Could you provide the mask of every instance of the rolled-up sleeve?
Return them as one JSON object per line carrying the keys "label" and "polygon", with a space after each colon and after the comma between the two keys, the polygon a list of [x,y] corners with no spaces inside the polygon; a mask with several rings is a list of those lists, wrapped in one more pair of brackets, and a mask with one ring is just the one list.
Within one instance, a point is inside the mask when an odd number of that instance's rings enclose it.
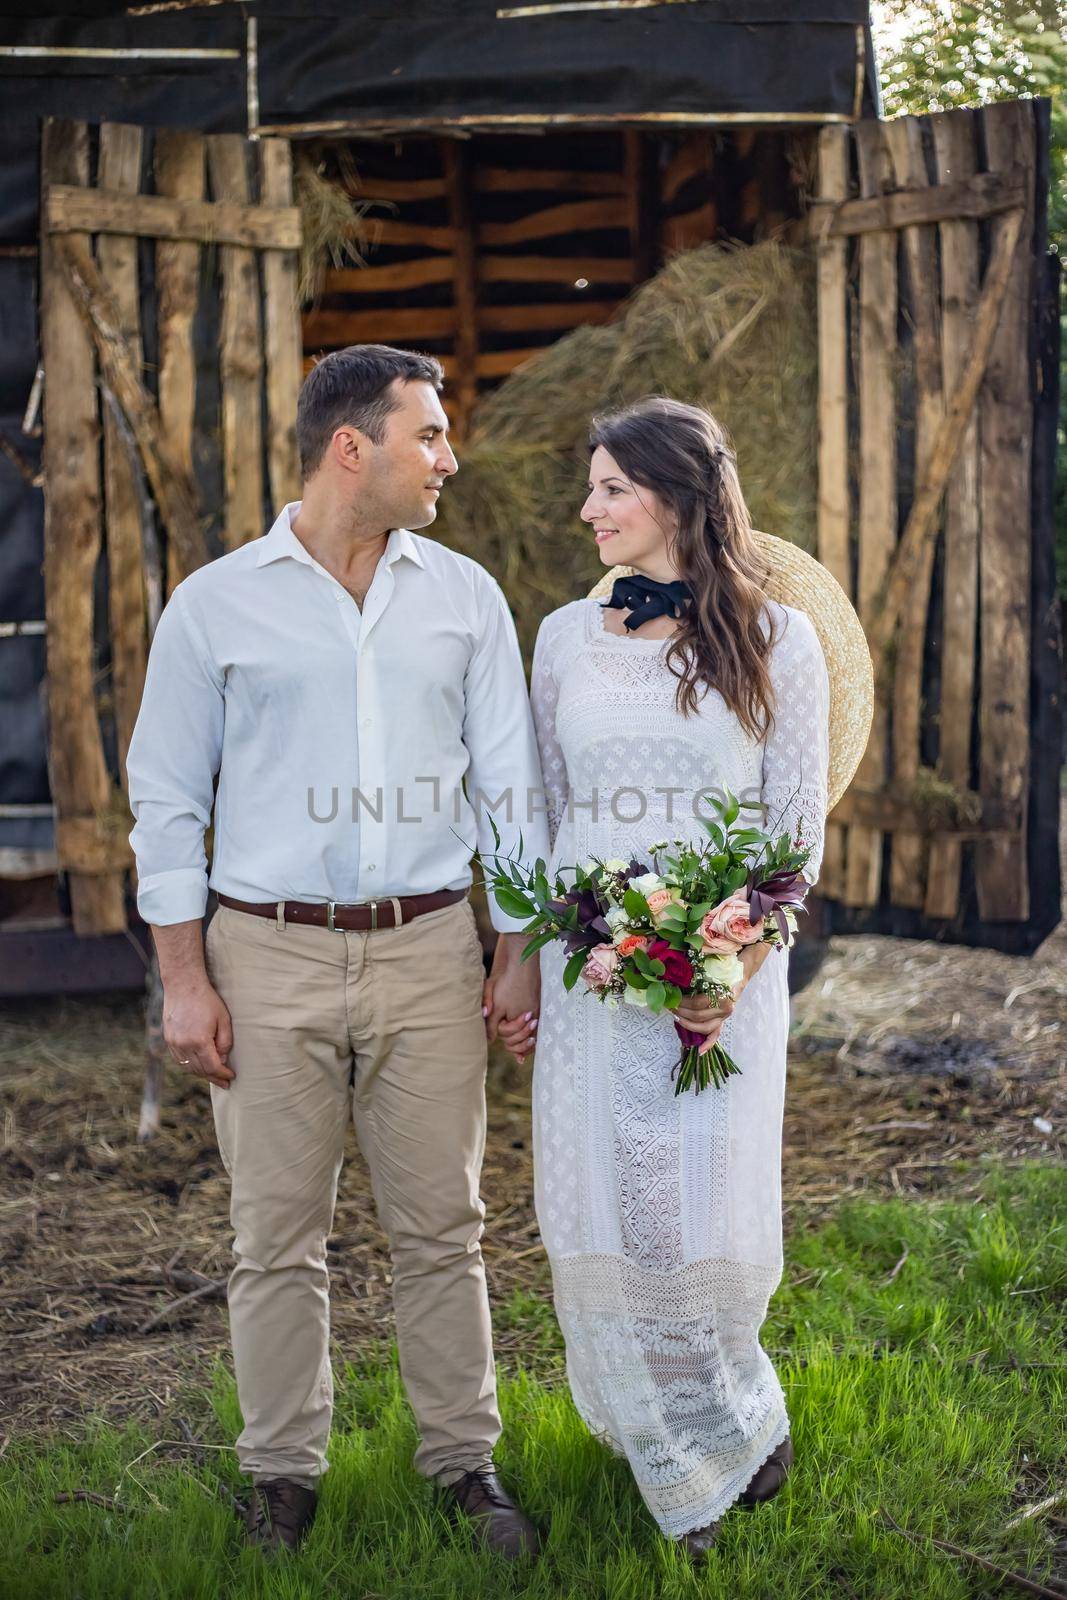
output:
{"label": "rolled-up sleeve", "polygon": [[[481,596],[480,637],[468,665],[465,686],[464,743],[469,754],[468,795],[476,810],[478,850],[487,856],[496,850],[492,829],[494,822],[501,836],[500,855],[511,856],[531,869],[537,858],[549,856],[544,789],[524,669],[513,620],[502,590],[490,579]],[[525,921],[507,916],[489,895],[491,921],[498,932],[520,932]],[[496,805],[502,795],[510,804]]]}
{"label": "rolled-up sleeve", "polygon": [[207,905],[208,877],[204,837],[211,820],[215,779],[221,764],[224,722],[224,681],[212,663],[191,605],[179,585],[161,614],[151,645],[143,695],[127,758],[128,794],[135,825],[129,837],[136,858],[138,911],[147,924],[166,925],[202,918]]}

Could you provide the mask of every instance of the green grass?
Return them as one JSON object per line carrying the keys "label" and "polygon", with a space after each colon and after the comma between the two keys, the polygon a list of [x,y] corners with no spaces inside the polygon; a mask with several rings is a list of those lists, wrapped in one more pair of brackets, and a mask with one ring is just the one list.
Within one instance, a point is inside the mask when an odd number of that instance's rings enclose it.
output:
{"label": "green grass", "polygon": [[[755,1513],[728,1515],[713,1568],[697,1574],[657,1533],[622,1464],[586,1435],[558,1378],[559,1342],[548,1309],[530,1293],[517,1297],[496,1320],[534,1344],[537,1374],[521,1373],[502,1384],[506,1430],[498,1461],[533,1516],[552,1529],[541,1565],[515,1571],[483,1557],[445,1524],[409,1464],[415,1435],[393,1364],[339,1369],[335,1426],[318,1519],[304,1553],[274,1566],[241,1547],[238,1527],[216,1484],[241,1487],[231,1450],[213,1450],[207,1464],[184,1469],[180,1451],[150,1450],[160,1435],[98,1423],[79,1444],[12,1442],[0,1464],[0,1595],[26,1600],[200,1599],[236,1596],[474,1600],[508,1596],[683,1600],[687,1596],[957,1600],[1001,1592],[995,1578],[927,1548],[918,1549],[882,1525],[880,1507],[914,1533],[945,1538],[1037,1579],[1050,1573],[1050,1533],[1040,1517],[1003,1533],[1013,1511],[1062,1487],[1067,1451],[1063,1324],[1067,1290],[1067,1173],[1032,1166],[984,1173],[981,1199],[971,1203],[850,1202],[831,1223],[792,1236],[785,1277],[764,1335],[787,1389],[799,1467],[780,1497]],[[239,1425],[233,1385],[220,1365],[197,1422],[202,1437],[225,1447]],[[132,1509],[120,1514],[87,1504],[54,1505],[55,1494],[78,1487],[115,1497]]]}

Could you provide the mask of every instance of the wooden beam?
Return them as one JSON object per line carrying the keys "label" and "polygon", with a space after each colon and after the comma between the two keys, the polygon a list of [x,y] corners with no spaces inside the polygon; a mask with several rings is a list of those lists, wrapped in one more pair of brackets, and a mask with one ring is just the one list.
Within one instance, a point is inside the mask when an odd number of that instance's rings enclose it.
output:
{"label": "wooden beam", "polygon": [[429,199],[445,198],[447,193],[444,177],[434,177],[418,179],[388,179],[377,176],[365,176],[357,182],[342,185],[345,193],[358,202],[411,202]]}
{"label": "wooden beam", "polygon": [[713,153],[710,135],[706,133],[695,133],[686,137],[668,162],[663,172],[661,182],[661,199],[663,204],[669,206],[686,183],[699,176],[710,177],[713,164]]}
{"label": "wooden beam", "polygon": [[483,223],[478,230],[478,242],[483,248],[525,243],[531,240],[577,232],[615,229],[626,231],[628,227],[628,215],[625,207],[620,206],[616,199],[574,202],[551,207],[509,222]]}
{"label": "wooden beam", "polygon": [[[229,551],[263,534],[264,508],[262,469],[263,429],[262,412],[263,347],[260,322],[260,292],[255,251],[250,248],[228,245],[221,247],[222,307],[220,339],[220,374],[222,390],[222,425],[226,510],[224,542]],[[208,138],[208,160],[213,192],[219,203],[246,207],[249,196],[246,142],[241,135],[227,134]]]}
{"label": "wooden beam", "polygon": [[417,246],[453,253],[455,244],[453,232],[449,227],[409,223],[388,218],[368,217],[352,225],[351,233],[364,240],[369,232],[371,248],[382,245],[395,246]]}
{"label": "wooden beam", "polygon": [[[307,314],[303,320],[305,348],[325,348],[366,341],[413,341],[454,337],[460,321],[456,307],[429,308],[397,308],[361,311],[320,311]],[[606,323],[618,310],[617,302],[583,301],[517,306],[480,306],[478,323],[483,332],[560,331],[581,325]]]}
{"label": "wooden beam", "polygon": [[[277,516],[284,505],[301,497],[301,478],[296,433],[296,409],[301,380],[302,341],[298,285],[298,260],[296,252],[267,252],[262,260],[266,371],[268,466],[273,515]],[[283,140],[260,141],[261,198],[270,206],[285,206],[292,201],[292,147]]]}
{"label": "wooden beam", "polygon": [[449,220],[455,240],[454,258],[456,270],[453,290],[456,322],[453,351],[457,366],[457,378],[454,391],[455,415],[453,426],[458,443],[466,437],[477,396],[478,316],[478,271],[470,190],[469,152],[459,140],[446,139],[441,142],[442,159],[448,191]]}
{"label": "wooden beam", "polygon": [[[896,369],[897,321],[896,236],[891,230],[864,233],[859,240],[859,532],[857,608],[863,627],[868,628],[897,539],[896,427],[897,423]],[[848,836],[844,900],[849,905],[870,906],[879,903],[883,840],[880,831],[854,826]],[[868,197],[882,193],[891,182],[883,124],[873,120],[858,124],[854,130],[858,154],[861,192]],[[884,674],[876,672],[876,701],[870,738],[856,776],[860,784],[875,789],[885,783],[888,724]]]}
{"label": "wooden beam", "polygon": [[946,220],[981,219],[1012,210],[1025,203],[1027,180],[1024,169],[1016,165],[1005,171],[977,174],[919,190],[895,190],[879,196],[835,203],[820,200],[813,203],[808,212],[811,236],[816,239],[832,236],[845,236]]}
{"label": "wooden beam", "polygon": [[630,129],[624,132],[624,155],[631,257],[635,282],[642,283],[654,274],[658,253],[658,196],[656,190],[655,146],[640,130]]}
{"label": "wooden beam", "polygon": [[[979,462],[977,412],[971,411],[946,489],[944,524],[945,553],[943,570],[938,763],[943,779],[957,786],[971,785],[971,739],[978,615]],[[979,292],[979,232],[973,221],[947,220],[940,224],[943,389],[951,393],[958,388],[965,368]],[[975,113],[967,109],[942,113],[931,119],[938,177],[968,177],[976,171],[978,130]],[[938,838],[931,841],[927,870],[926,915],[937,918],[954,918],[959,910],[962,852],[958,839]]]}
{"label": "wooden beam", "polygon": [[589,324],[601,324],[611,320],[618,310],[618,303],[614,301],[590,301],[584,298],[578,301],[520,306],[484,306],[480,314],[482,327],[485,331],[500,332],[556,331]]}
{"label": "wooden beam", "polygon": [[327,269],[324,279],[324,292],[330,294],[386,294],[424,286],[451,282],[456,269],[454,256],[446,255],[376,266]]}
{"label": "wooden beam", "polygon": [[[43,462],[45,475],[44,572],[48,649],[49,764],[52,798],[57,818],[90,814],[106,815],[113,807],[114,788],[106,763],[94,692],[94,582],[101,537],[101,495],[98,416],[93,342],[83,324],[55,238],[45,233],[41,241],[41,347],[45,373]],[[85,873],[72,866],[68,877],[74,931],[79,934],[123,932],[127,924],[122,877],[115,873]],[[44,203],[50,186],[89,183],[89,142],[86,124],[48,118],[42,129],[41,177]],[[80,246],[88,254],[88,239],[82,238]]]}
{"label": "wooden beam", "polygon": [[183,565],[188,572],[205,563],[207,556],[193,487],[173,458],[161,425],[158,410],[143,384],[136,363],[121,330],[121,314],[109,288],[93,260],[87,242],[73,235],[56,239],[56,252],[67,272],[76,305],[91,334],[103,374],[128,420],[167,534],[179,544]]}
{"label": "wooden beam", "polygon": [[482,254],[478,272],[483,282],[534,283],[558,283],[571,286],[579,279],[585,279],[592,288],[600,284],[618,284],[629,286],[636,281],[633,261],[626,258],[594,257],[557,257],[530,255],[497,256]]}
{"label": "wooden beam", "polygon": [[[143,691],[147,654],[147,619],[141,517],[141,498],[130,447],[120,419],[106,406],[103,412],[105,509],[104,521],[108,574],[108,601],[116,736],[120,772],[125,772],[127,754]],[[97,244],[97,263],[114,296],[121,333],[140,374],[142,360],[137,243],[133,237],[102,235]],[[104,123],[100,129],[98,178],[108,188],[136,194],[140,187],[144,131],[138,126]]]}
{"label": "wooden beam", "polygon": [[[193,327],[199,299],[200,245],[192,240],[159,239],[155,248],[159,364],[158,385],[160,423],[171,457],[190,485],[195,483],[193,448],[196,408],[196,366]],[[154,137],[154,180],[159,195],[184,202],[201,202],[204,197],[206,144],[203,134],[182,130],[160,130]],[[172,536],[167,543],[167,595],[188,574],[179,544]]]}
{"label": "wooden beam", "polygon": [[206,244],[242,246],[267,250],[299,249],[301,234],[300,214],[296,207],[276,208],[235,204],[183,201],[157,195],[130,196],[116,191],[88,190],[57,184],[48,190],[45,207],[45,230],[50,232],[115,233],[159,239],[184,239]]}
{"label": "wooden beam", "polygon": [[851,786],[829,815],[836,823],[875,829],[895,835],[898,831],[930,838],[954,839],[958,843],[968,839],[987,839],[993,836],[1006,837],[1018,829],[1019,811],[1007,804],[992,803],[982,807],[977,818],[962,815],[957,818],[931,814],[907,789],[894,784],[879,790]]}
{"label": "wooden beam", "polygon": [[544,191],[552,194],[569,193],[582,193],[596,195],[623,195],[626,191],[625,175],[618,172],[593,172],[578,170],[484,166],[474,169],[474,186],[478,191],[487,193]]}
{"label": "wooden beam", "polygon": [[[849,491],[847,331],[847,242],[843,239],[825,239],[816,245],[818,343],[819,419],[817,534],[818,558],[850,598],[854,599],[849,548],[850,514]],[[834,203],[848,195],[849,134],[845,128],[829,127],[821,131],[819,141],[819,194]],[[827,827],[820,878],[821,892],[828,898],[840,898],[844,888],[846,834],[840,825]]]}
{"label": "wooden beam", "polygon": [[303,316],[303,337],[305,348],[312,350],[363,342],[417,341],[450,337],[455,333],[457,322],[456,308],[450,306],[427,308],[384,308],[380,310],[352,311],[313,311]]}
{"label": "wooden beam", "polygon": [[1036,300],[1033,250],[1035,138],[1032,102],[1022,101],[985,106],[980,113],[988,164],[994,171],[1022,167],[1028,175],[1025,210],[992,220],[992,256],[986,279],[1007,256],[1003,302],[979,403],[981,534],[979,567],[981,647],[979,705],[980,790],[984,803],[996,800],[1018,804],[1023,818],[1017,834],[976,855],[975,874],[979,915],[985,920],[1025,921],[1029,913],[1026,802],[1030,788],[1031,534],[1031,466],[1035,377],[1031,309]]}
{"label": "wooden beam", "polygon": [[701,206],[683,214],[665,218],[661,230],[661,249],[664,254],[672,254],[697,247],[701,244],[714,241],[718,225],[718,211],[714,202],[710,200]]}
{"label": "wooden beam", "polygon": [[[905,278],[902,302],[911,323],[915,406],[914,431],[915,490],[925,481],[944,412],[939,307],[937,297],[937,250],[933,226],[923,223],[903,228]],[[891,769],[895,780],[907,786],[916,780],[921,762],[924,648],[937,534],[936,516],[923,555],[903,606],[894,655]],[[891,904],[921,909],[925,899],[925,842],[920,834],[897,828],[891,840],[889,886]],[[886,137],[897,185],[902,190],[920,190],[928,184],[920,121],[914,117],[899,117],[886,122]]]}

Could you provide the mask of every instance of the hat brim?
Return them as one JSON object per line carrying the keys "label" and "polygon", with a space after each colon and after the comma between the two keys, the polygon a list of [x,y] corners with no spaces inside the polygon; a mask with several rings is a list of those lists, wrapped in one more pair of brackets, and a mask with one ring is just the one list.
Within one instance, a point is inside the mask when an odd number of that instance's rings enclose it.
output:
{"label": "hat brim", "polygon": [[[766,566],[765,591],[771,599],[805,612],[812,622],[824,652],[830,687],[829,732],[828,811],[833,809],[847,789],[858,768],[869,739],[874,709],[874,669],[868,645],[860,620],[840,584],[818,560],[789,541],[753,529],[753,537]],[[617,577],[630,575],[634,569],[619,565],[606,573],[590,591],[588,598],[607,598]]]}

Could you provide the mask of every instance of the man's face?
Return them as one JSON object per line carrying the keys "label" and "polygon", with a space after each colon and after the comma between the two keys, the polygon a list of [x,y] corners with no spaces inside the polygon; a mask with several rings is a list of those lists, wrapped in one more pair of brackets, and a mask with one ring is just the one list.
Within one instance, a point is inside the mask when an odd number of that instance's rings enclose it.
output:
{"label": "man's face", "polygon": [[395,380],[391,392],[398,404],[387,418],[384,439],[380,445],[366,444],[360,490],[362,500],[372,500],[381,512],[384,526],[414,529],[427,526],[436,519],[438,498],[445,480],[458,470],[458,463],[447,439],[448,421],[435,388],[428,382]]}

